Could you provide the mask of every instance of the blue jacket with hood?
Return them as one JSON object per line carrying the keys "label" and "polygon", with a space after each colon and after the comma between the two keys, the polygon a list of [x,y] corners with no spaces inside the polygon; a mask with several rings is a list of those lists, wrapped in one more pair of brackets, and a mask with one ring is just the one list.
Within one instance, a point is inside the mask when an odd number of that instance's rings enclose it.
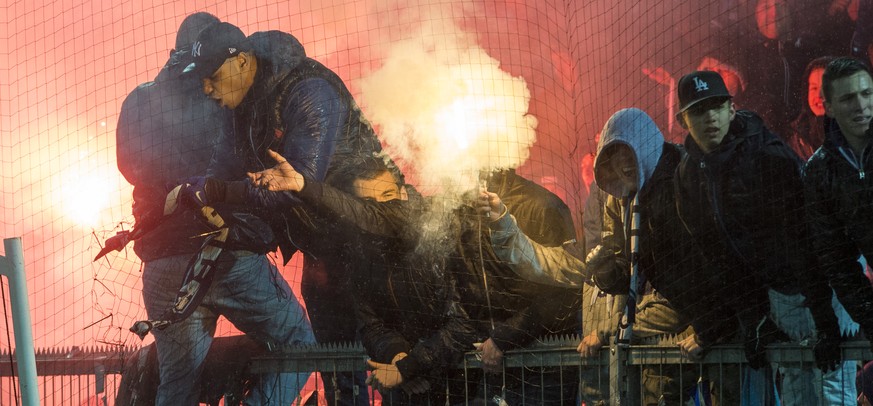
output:
{"label": "blue jacket with hood", "polygon": [[[267,156],[267,150],[273,150],[279,153],[298,171],[309,178],[324,182],[332,170],[341,165],[353,164],[358,156],[371,157],[381,152],[381,146],[371,126],[365,119],[342,80],[333,72],[314,59],[308,58],[301,43],[290,34],[278,31],[252,33],[249,39],[258,62],[254,83],[241,103],[233,112],[235,135],[233,142],[219,144],[234,146],[216,151],[211,168],[234,172],[237,179],[244,179],[245,173],[267,169],[276,164]],[[311,220],[298,206],[300,200],[290,192],[271,192],[254,187],[248,182],[228,183],[227,202],[256,207],[261,210],[260,216],[270,222],[286,262],[297,249],[307,250],[307,245],[313,243],[305,234]]]}

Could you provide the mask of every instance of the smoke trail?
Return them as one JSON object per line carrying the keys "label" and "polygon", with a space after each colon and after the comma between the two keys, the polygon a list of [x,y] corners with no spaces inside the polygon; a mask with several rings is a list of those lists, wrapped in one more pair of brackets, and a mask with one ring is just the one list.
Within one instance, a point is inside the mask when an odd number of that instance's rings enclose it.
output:
{"label": "smoke trail", "polygon": [[439,24],[440,20],[432,24],[427,24],[412,38],[396,42],[389,48],[382,67],[359,81],[368,116],[379,129],[387,151],[415,180],[415,185],[424,191],[450,193],[475,187],[478,171],[499,168],[515,168],[526,161],[530,147],[536,139],[536,119],[527,113],[530,100],[530,92],[523,77],[514,77],[500,69],[500,64],[454,25],[450,23]]}
{"label": "smoke trail", "polygon": [[366,100],[368,116],[379,129],[388,154],[402,167],[413,184],[425,194],[433,195],[430,211],[423,216],[421,227],[423,235],[417,250],[435,255],[446,254],[454,247],[447,239],[453,218],[452,211],[463,203],[463,193],[477,187],[479,172],[502,168],[515,168],[524,163],[536,138],[536,119],[527,113],[531,95],[523,78],[514,77],[500,69],[500,63],[489,55],[456,26],[442,19],[423,24],[419,32],[407,39],[393,43],[388,50],[382,67],[360,81],[362,96]]}

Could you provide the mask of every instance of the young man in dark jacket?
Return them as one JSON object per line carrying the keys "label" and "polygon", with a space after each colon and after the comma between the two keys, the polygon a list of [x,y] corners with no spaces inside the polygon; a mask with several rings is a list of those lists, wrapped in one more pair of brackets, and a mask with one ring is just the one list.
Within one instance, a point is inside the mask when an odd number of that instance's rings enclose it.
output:
{"label": "young man in dark jacket", "polygon": [[337,261],[347,268],[354,306],[342,310],[356,315],[359,335],[369,356],[373,374],[369,382],[381,392],[384,400],[394,405],[445,404],[447,392],[453,404],[463,400],[464,380],[455,368],[477,339],[476,326],[463,309],[451,270],[454,258],[438,255],[418,248],[422,238],[421,218],[425,213],[421,197],[413,193],[408,199],[382,158],[369,158],[331,174],[330,182],[335,188],[309,179],[297,195],[302,201],[302,208],[322,222],[315,232],[325,242],[319,246],[332,248],[313,252],[334,267]]}
{"label": "young man in dark jacket", "polygon": [[873,179],[865,170],[873,166],[873,153],[870,142],[873,137],[869,124],[873,115],[873,79],[867,64],[852,58],[838,58],[828,64],[824,72],[822,89],[827,117],[825,142],[813,155],[804,168],[803,184],[807,203],[807,218],[811,225],[815,253],[840,301],[869,337],[873,331],[873,289],[857,259],[862,256],[869,261],[873,256]]}
{"label": "young man in dark jacket", "polygon": [[[151,227],[151,231],[135,242],[134,250],[143,261],[143,299],[150,319],[161,319],[173,305],[190,261],[200,248],[204,238],[192,238],[212,230],[194,211],[180,210],[163,218],[167,184],[178,183],[189,177],[206,175],[213,144],[227,139],[232,132],[230,116],[202,94],[200,81],[190,78],[179,78],[179,74],[191,61],[191,45],[202,30],[219,24],[218,19],[206,12],[189,15],[181,24],[174,49],[167,63],[154,81],[138,86],[123,102],[116,134],[119,170],[134,187],[134,214],[138,227]],[[277,272],[264,255],[266,248],[249,240],[229,239],[219,261],[224,273],[213,281],[210,293],[204,296],[191,315],[162,329],[153,329],[158,355],[160,382],[155,401],[159,405],[193,405],[198,403],[201,373],[219,315],[224,315],[242,331],[251,334],[260,344],[299,344],[315,342],[304,312],[284,280],[275,278]],[[247,401],[255,404],[290,403],[309,375],[273,374],[261,378],[261,383],[250,395]],[[221,207],[223,213],[255,228],[266,226],[242,207]],[[215,172],[215,176],[224,179],[234,179],[225,172]]]}
{"label": "young man in dark jacket", "polygon": [[[306,55],[303,46],[290,34],[277,31],[257,32],[247,38],[238,27],[223,22],[202,33],[193,47],[194,62],[186,68],[186,74],[202,79],[204,92],[223,106],[233,110],[236,135],[233,149],[216,150],[215,167],[241,158],[245,172],[257,172],[274,164],[267,155],[269,148],[278,151],[296,168],[311,178],[322,181],[333,171],[361,157],[371,157],[382,149],[378,139],[340,78],[332,71]],[[304,262],[301,289],[317,340],[321,342],[346,342],[355,340],[354,324],[349,312],[341,311],[352,306],[351,297],[344,289],[349,276],[339,267],[328,264],[310,253],[314,248],[312,238],[299,231],[308,229],[305,224],[311,220],[294,208],[296,199],[292,194],[264,193],[258,188],[242,188],[228,192],[229,200],[260,208],[271,224],[286,263],[297,249],[304,253]],[[352,377],[342,372],[336,376],[342,391],[343,402],[353,398],[351,379],[362,380],[362,376]],[[357,403],[367,403],[365,391],[358,391]],[[330,403],[334,392],[329,386],[326,391]]]}
{"label": "young man in dark jacket", "polygon": [[[803,217],[804,207],[799,160],[794,152],[764,126],[763,120],[751,111],[736,111],[721,77],[716,72],[700,71],[683,76],[679,81],[680,123],[690,132],[684,143],[688,154],[678,167],[676,178],[677,207],[680,218],[695,244],[707,260],[710,282],[700,294],[718,294],[741,323],[749,364],[756,369],[766,365],[765,345],[778,340],[777,324],[795,340],[817,338],[815,348],[817,365],[824,371],[835,369],[840,359],[839,344],[842,340],[831,303],[832,293],[809,250],[808,230]],[[783,388],[792,388],[787,395],[797,395],[795,388],[812,390],[809,373],[802,371],[784,371]],[[810,330],[809,316],[801,306],[809,307],[816,330]],[[806,300],[786,300],[790,296],[803,294]],[[776,322],[769,317],[771,297],[775,300],[772,311]],[[791,404],[804,402],[804,396],[797,396]],[[807,384],[790,385],[793,379]],[[831,379],[844,379],[838,374]],[[702,288],[689,285],[689,289]]]}
{"label": "young man in dark jacket", "polygon": [[[396,230],[386,235],[403,236],[407,241],[388,250],[376,249],[377,258],[394,256],[404,258],[407,264],[443,264],[457,292],[460,309],[474,326],[475,340],[460,346],[461,351],[472,350],[472,342],[482,342],[480,349],[484,369],[500,373],[503,352],[525,346],[546,334],[567,334],[573,331],[575,321],[574,310],[578,305],[578,293],[572,289],[553,288],[520,280],[496,257],[490,245],[487,224],[480,224],[481,217],[469,206],[441,208],[439,204],[420,202],[412,199],[408,202],[391,201],[377,205],[354,205],[336,196],[327,196],[332,189],[297,173],[280,157],[280,165],[286,172],[279,176],[261,173],[252,178],[255,184],[275,190],[298,190],[298,198],[311,203],[316,196],[320,211],[328,211],[335,219],[356,219],[364,235],[381,235],[386,228]],[[544,244],[555,246],[574,237],[568,209],[558,198],[541,187],[508,170],[492,173],[489,179],[489,187],[507,196],[510,206],[523,215],[521,222],[523,228]],[[555,368],[523,372],[516,368],[506,369],[506,390],[496,394],[513,404],[522,397],[530,401],[560,404],[575,396],[574,387],[560,383],[574,381],[574,368]],[[403,380],[408,375],[404,370],[422,364],[420,356],[402,358],[393,363],[395,350],[379,356],[374,383],[387,389],[393,387],[392,380],[398,370]],[[407,310],[396,310],[406,314],[391,322],[402,324],[397,330],[415,330],[420,320],[406,320],[414,315]],[[425,233],[421,221],[438,217],[447,233]],[[409,292],[427,289],[427,283],[406,283],[402,277],[401,286],[407,286]],[[471,371],[466,371],[467,390],[475,390],[478,380]],[[355,278],[383,279],[355,269]],[[375,301],[396,306],[401,297]],[[361,308],[362,322],[369,318],[365,299]],[[397,268],[408,274],[423,265],[405,265],[414,269]],[[387,295],[392,289],[376,290],[375,297]],[[432,357],[432,361],[450,362],[448,357]],[[369,337],[374,337],[363,329],[364,340],[374,342]],[[372,352],[386,344],[367,349]],[[420,272],[428,271],[433,267],[426,266]],[[295,177],[297,181],[289,182],[289,177]],[[410,251],[395,251],[399,247]],[[367,245],[375,239],[367,238]],[[362,281],[359,286],[368,286]]]}

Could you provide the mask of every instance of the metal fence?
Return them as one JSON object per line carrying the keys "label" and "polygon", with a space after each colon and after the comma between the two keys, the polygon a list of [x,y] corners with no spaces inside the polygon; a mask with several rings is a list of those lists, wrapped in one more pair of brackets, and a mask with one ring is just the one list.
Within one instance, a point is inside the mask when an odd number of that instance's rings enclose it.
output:
{"label": "metal fence", "polygon": [[[694,398],[708,396],[722,404],[730,404],[747,394],[750,369],[746,367],[743,349],[739,346],[722,346],[714,348],[701,363],[691,363],[681,357],[676,345],[655,345],[613,346],[603,349],[597,358],[581,358],[576,351],[577,336],[547,338],[528,348],[505,352],[502,373],[491,375],[481,373],[481,364],[474,353],[468,353],[454,375],[465,380],[460,403],[471,405],[538,405],[547,404],[570,405],[623,404],[642,405],[647,386],[656,385],[681,399],[681,404],[694,404]],[[67,349],[38,350],[36,354],[40,401],[41,405],[115,405],[123,372],[140,351],[127,348],[74,348]],[[269,372],[319,372],[324,380],[340,371],[365,371],[367,358],[361,344],[351,344],[286,349],[254,357],[248,364],[248,373],[255,374]],[[768,354],[771,364],[810,368],[814,367],[814,357],[810,346],[780,344],[769,347]],[[8,352],[0,352],[0,405],[18,405],[15,379],[15,361]],[[868,341],[853,341],[842,345],[843,359],[859,361],[873,359]],[[371,400],[371,404],[423,404],[393,401],[388,396]],[[755,400],[743,399],[743,404],[776,404],[772,399]],[[309,396],[308,404],[317,405],[316,396]],[[363,382],[357,382],[358,390],[368,390]],[[818,404],[818,400],[808,398],[810,405]],[[324,392],[324,387],[316,386],[316,392]]]}
{"label": "metal fence", "polygon": [[[39,401],[41,405],[110,405],[114,403],[124,363],[132,353],[131,349],[120,347],[93,347],[87,348],[74,347],[66,348],[36,350],[37,383],[39,390]],[[13,355],[7,351],[0,351],[0,405],[20,405],[20,395],[18,391],[17,375],[18,367]]]}
{"label": "metal fence", "polygon": [[[667,404],[706,404],[706,397],[716,404],[781,404],[774,397],[784,397],[788,388],[779,387],[780,368],[804,369],[814,374],[816,370],[811,345],[779,344],[768,347],[768,358],[774,367],[772,371],[755,371],[748,367],[742,346],[716,346],[700,363],[690,362],[681,356],[677,345],[671,344],[622,346],[615,344],[602,350],[597,358],[581,358],[575,349],[580,337],[549,337],[528,348],[510,351],[505,354],[502,373],[488,380],[480,373],[481,363],[474,353],[468,353],[461,367],[464,377],[476,377],[477,390],[464,393],[462,404],[500,404],[500,400],[513,399],[502,404],[540,405],[545,404],[572,405],[631,405],[644,404],[647,391],[668,395]],[[254,358],[249,366],[253,372],[283,371],[318,371],[325,375],[335,371],[361,371],[366,357],[359,346],[337,346],[329,349],[293,349]],[[856,368],[861,365],[860,361],[873,359],[869,342],[863,340],[846,342],[842,347],[843,360],[854,361],[851,372],[843,378],[854,382]],[[514,371],[522,374],[515,387],[515,396],[508,396],[503,385]],[[800,404],[809,405],[823,404],[821,388],[808,388],[803,394],[815,393],[818,399],[805,397]],[[807,384],[822,385],[820,375]],[[847,397],[853,400],[842,404],[854,405],[855,393]],[[556,383],[557,387],[549,387],[546,380]],[[761,399],[751,398],[757,393]],[[567,392],[573,395],[559,397]]]}

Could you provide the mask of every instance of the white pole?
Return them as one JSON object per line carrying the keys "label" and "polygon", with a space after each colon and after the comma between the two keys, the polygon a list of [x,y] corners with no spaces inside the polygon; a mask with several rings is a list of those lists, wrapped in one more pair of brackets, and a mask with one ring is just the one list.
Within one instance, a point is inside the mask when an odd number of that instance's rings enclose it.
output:
{"label": "white pole", "polygon": [[18,369],[22,406],[39,406],[36,366],[32,329],[24,268],[23,251],[20,237],[4,239],[5,257],[0,255],[0,275],[5,275],[9,281],[9,287],[15,339],[15,353]]}

